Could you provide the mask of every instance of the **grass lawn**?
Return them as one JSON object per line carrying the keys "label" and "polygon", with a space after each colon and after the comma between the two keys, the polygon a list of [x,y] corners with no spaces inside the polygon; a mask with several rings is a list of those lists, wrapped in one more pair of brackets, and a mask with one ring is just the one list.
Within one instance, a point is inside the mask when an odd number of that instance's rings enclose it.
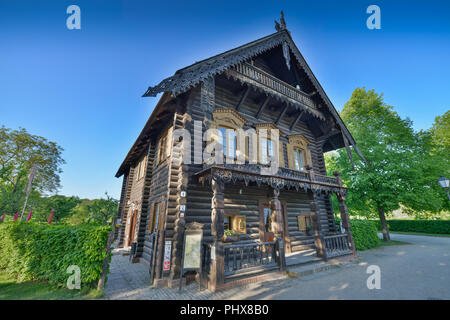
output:
{"label": "grass lawn", "polygon": [[66,288],[56,288],[45,282],[39,281],[28,281],[20,283],[13,279],[7,274],[1,271],[0,272],[0,300],[56,300],[93,299],[100,298],[102,294],[99,291],[87,288],[84,289],[82,285],[81,290],[70,290]]}
{"label": "grass lawn", "polygon": [[397,234],[415,235],[431,236],[440,237],[450,237],[450,234],[435,234],[427,233],[411,232],[393,231],[389,231],[390,233]]}
{"label": "grass lawn", "polygon": [[387,242],[386,242],[381,239],[381,240],[377,248],[383,247],[385,246],[402,245],[406,245],[411,244],[403,241],[391,240]]}

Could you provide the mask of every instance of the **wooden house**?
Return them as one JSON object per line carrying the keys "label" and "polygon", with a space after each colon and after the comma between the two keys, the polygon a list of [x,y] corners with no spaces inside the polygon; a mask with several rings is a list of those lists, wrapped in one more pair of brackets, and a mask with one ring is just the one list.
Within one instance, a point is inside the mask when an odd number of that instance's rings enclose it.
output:
{"label": "wooden house", "polygon": [[[117,231],[119,246],[132,247],[131,260],[148,265],[152,283],[174,285],[179,281],[183,247],[183,236],[186,225],[195,222],[202,225],[203,235],[202,262],[203,279],[213,290],[225,286],[232,279],[243,278],[260,272],[285,269],[285,254],[314,249],[322,259],[355,253],[345,202],[346,191],[337,172],[334,177],[327,176],[323,154],[334,149],[353,147],[361,156],[353,138],[292,39],[282,16],[275,33],[178,70],[175,74],[145,92],[144,97],[162,95],[143,129],[117,172],[116,177],[124,177],[119,212],[121,224]],[[217,129],[210,141],[219,142],[228,161],[243,155],[244,162],[207,163],[201,154],[209,142],[201,139],[209,129]],[[335,224],[330,197],[333,193],[338,197],[344,232]],[[267,159],[278,160],[279,168],[269,174],[260,172]],[[243,144],[238,143],[237,134],[239,130],[256,132],[256,139],[245,137]],[[257,135],[264,130],[277,133],[261,137]]]}

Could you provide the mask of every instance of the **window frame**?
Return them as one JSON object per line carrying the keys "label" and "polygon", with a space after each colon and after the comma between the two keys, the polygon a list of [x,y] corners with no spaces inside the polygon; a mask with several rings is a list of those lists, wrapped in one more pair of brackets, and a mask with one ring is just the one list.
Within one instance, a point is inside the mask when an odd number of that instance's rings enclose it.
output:
{"label": "window frame", "polygon": [[[305,171],[306,169],[306,150],[302,148],[295,147],[293,148],[294,158],[294,169],[298,171]],[[304,166],[300,166],[300,155],[303,165]]]}
{"label": "window frame", "polygon": [[[226,214],[224,216],[224,230],[229,230],[236,231],[240,234],[246,234],[246,215]],[[225,220],[228,219],[228,224],[229,228],[226,228]],[[243,221],[243,228],[239,227]]]}

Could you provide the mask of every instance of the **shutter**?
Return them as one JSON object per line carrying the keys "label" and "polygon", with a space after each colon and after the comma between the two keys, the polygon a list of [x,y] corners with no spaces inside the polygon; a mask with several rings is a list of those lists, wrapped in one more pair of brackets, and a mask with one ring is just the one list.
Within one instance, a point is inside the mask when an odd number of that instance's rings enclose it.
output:
{"label": "shutter", "polygon": [[293,146],[289,143],[286,144],[287,148],[288,164],[289,169],[290,168],[295,170],[295,166],[294,155]]}
{"label": "shutter", "polygon": [[166,145],[166,158],[170,157],[170,155],[172,150],[173,144],[172,137],[173,127],[170,127],[168,130],[167,134]]}
{"label": "shutter", "polygon": [[284,152],[283,147],[284,143],[280,141],[279,142],[278,156],[279,162],[279,166],[281,167],[285,167],[284,156]]}
{"label": "shutter", "polygon": [[298,227],[299,231],[305,231],[306,229],[306,221],[305,216],[297,216],[298,223]]}
{"label": "shutter", "polygon": [[312,165],[311,151],[307,148],[306,147],[305,152],[306,160],[305,158],[306,164],[308,164]]}

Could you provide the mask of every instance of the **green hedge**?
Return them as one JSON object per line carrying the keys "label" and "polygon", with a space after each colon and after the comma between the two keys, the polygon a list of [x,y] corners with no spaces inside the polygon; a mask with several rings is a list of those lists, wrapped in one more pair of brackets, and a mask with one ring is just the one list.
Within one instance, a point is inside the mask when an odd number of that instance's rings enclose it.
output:
{"label": "green hedge", "polygon": [[[421,233],[442,234],[450,234],[450,220],[388,220],[388,227],[390,231],[415,232]],[[378,221],[377,226],[380,231],[381,229],[381,225]]]}
{"label": "green hedge", "polygon": [[[354,239],[356,250],[365,250],[373,248],[379,246],[380,240],[377,234],[377,227],[375,221],[363,220],[351,219],[350,221],[352,234]],[[340,220],[336,220],[336,225],[339,226]]]}
{"label": "green hedge", "polygon": [[45,280],[53,284],[64,285],[71,274],[65,272],[70,265],[77,265],[81,271],[81,285],[91,285],[99,279],[102,271],[102,264],[106,255],[105,246],[111,227],[107,226],[92,226],[88,225],[70,226],[45,225],[28,222],[5,222],[0,224],[0,270],[5,271],[19,281],[30,280]]}

